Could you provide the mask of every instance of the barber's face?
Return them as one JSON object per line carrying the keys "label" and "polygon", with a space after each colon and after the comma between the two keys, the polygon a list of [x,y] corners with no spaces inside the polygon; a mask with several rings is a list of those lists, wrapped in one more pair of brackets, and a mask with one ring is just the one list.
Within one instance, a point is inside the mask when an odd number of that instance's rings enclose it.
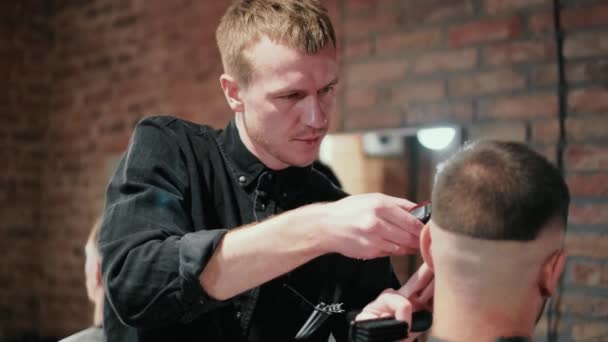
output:
{"label": "barber's face", "polygon": [[307,55],[266,38],[262,39],[246,51],[246,55],[253,67],[253,74],[250,84],[239,92],[243,106],[242,120],[251,148],[255,149],[255,153],[269,168],[280,169],[290,166],[305,166],[310,164],[317,158],[321,142],[327,132],[336,101],[335,88],[337,81],[337,65],[335,48],[331,44],[315,55]]}

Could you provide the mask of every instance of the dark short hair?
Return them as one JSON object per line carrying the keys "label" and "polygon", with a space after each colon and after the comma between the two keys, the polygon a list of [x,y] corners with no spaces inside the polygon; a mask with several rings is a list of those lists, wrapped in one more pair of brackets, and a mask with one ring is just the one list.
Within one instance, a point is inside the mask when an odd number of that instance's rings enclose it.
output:
{"label": "dark short hair", "polygon": [[528,241],[535,239],[548,221],[560,217],[566,225],[570,195],[566,184],[558,169],[545,158],[523,143],[487,140],[482,140],[468,145],[438,167],[432,192],[433,214],[433,221],[446,230],[481,239]]}

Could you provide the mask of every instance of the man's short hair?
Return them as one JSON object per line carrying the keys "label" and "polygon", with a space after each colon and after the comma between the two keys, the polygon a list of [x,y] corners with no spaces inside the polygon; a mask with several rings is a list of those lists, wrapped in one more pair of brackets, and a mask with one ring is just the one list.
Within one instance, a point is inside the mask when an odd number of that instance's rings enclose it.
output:
{"label": "man's short hair", "polygon": [[236,0],[228,9],[222,18],[216,32],[216,37],[225,72],[231,75],[246,86],[251,79],[252,69],[250,63],[243,54],[243,50],[263,36],[267,36],[271,39],[308,54],[315,54],[325,47],[329,41],[336,47],[336,39],[334,29],[326,9],[317,0]]}
{"label": "man's short hair", "polygon": [[433,212],[433,221],[446,230],[472,237],[493,240],[504,240],[527,241],[534,240],[548,221],[557,218],[562,219],[565,227],[570,197],[568,189],[558,169],[542,156],[524,144],[512,142],[486,140],[469,144],[456,154],[438,167],[432,194]]}

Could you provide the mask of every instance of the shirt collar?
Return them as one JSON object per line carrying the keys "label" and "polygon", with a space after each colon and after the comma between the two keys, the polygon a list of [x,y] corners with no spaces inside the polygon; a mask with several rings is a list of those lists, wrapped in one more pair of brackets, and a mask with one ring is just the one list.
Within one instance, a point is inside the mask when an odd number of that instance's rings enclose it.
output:
{"label": "shirt collar", "polygon": [[218,137],[218,142],[231,167],[233,175],[241,186],[248,188],[251,184],[255,182],[262,173],[270,175],[278,189],[286,189],[289,191],[296,191],[300,187],[306,183],[312,172],[312,166],[300,167],[290,167],[278,171],[272,170],[265,166],[244,144],[241,139],[234,119],[232,119]]}

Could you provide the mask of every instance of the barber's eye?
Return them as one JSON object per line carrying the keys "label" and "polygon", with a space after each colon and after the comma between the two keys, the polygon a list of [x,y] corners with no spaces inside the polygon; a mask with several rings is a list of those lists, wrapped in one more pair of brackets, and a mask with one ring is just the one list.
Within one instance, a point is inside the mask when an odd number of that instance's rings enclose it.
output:
{"label": "barber's eye", "polygon": [[304,97],[302,93],[296,92],[292,93],[290,93],[283,96],[282,97],[282,98],[291,100],[295,100],[300,99]]}
{"label": "barber's eye", "polygon": [[326,94],[332,92],[334,90],[334,86],[329,86],[324,88],[319,91],[320,94]]}

